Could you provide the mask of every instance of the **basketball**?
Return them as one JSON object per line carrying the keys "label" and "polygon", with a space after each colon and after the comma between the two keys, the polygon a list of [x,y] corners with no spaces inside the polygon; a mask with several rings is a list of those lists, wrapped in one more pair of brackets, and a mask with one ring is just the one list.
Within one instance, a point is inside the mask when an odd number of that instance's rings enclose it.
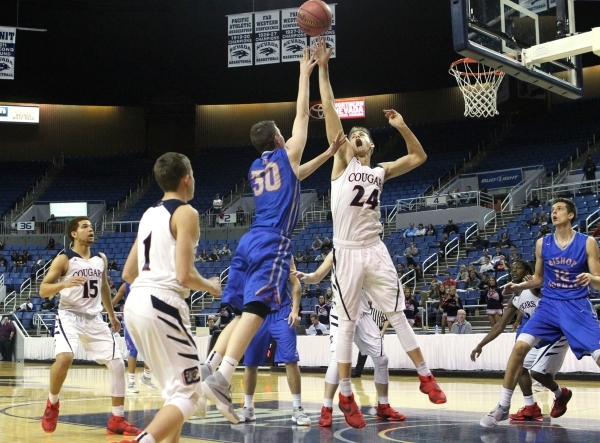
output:
{"label": "basketball", "polygon": [[332,14],[331,10],[327,4],[320,0],[308,0],[300,7],[297,13],[297,22],[300,29],[309,36],[314,37],[318,36],[326,32],[331,25],[332,19]]}

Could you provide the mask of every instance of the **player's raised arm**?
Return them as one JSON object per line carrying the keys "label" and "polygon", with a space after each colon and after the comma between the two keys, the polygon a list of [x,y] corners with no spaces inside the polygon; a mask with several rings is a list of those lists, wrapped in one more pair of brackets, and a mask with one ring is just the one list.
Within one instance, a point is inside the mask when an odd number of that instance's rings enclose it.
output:
{"label": "player's raised arm", "polygon": [[330,145],[327,150],[313,159],[301,165],[299,169],[299,174],[298,176],[300,180],[303,180],[309,176],[315,171],[330,158],[336,154],[342,144],[345,143],[346,137],[341,130],[336,137],[336,138]]}
{"label": "player's raised arm", "polygon": [[289,274],[307,283],[314,284],[319,283],[328,273],[332,269],[333,265],[333,252],[330,252],[322,263],[315,272],[306,274],[299,271],[294,270]]}
{"label": "player's raised arm", "polygon": [[290,162],[295,169],[300,163],[301,157],[304,150],[307,138],[309,115],[309,78],[317,61],[311,56],[311,50],[308,48],[303,51],[303,57],[300,63],[300,71],[299,86],[296,110],[296,115],[292,130],[292,136],[287,140],[285,144]]}
{"label": "player's raised arm", "polygon": [[422,164],[426,161],[427,156],[421,144],[413,133],[404,121],[403,117],[399,113],[391,109],[389,110],[384,110],[385,115],[391,125],[400,132],[406,143],[408,153],[392,162],[380,163],[385,170],[385,179],[388,180],[408,172]]}

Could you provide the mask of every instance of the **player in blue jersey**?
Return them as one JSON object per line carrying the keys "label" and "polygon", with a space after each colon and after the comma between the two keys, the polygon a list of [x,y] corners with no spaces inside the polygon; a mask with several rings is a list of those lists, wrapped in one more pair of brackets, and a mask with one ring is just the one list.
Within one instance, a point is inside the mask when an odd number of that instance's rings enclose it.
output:
{"label": "player in blue jersey", "polygon": [[[504,289],[505,294],[541,286],[542,299],[539,303],[534,316],[527,322],[515,344],[506,369],[500,401],[496,407],[480,421],[482,427],[495,427],[498,422],[508,418],[512,394],[522,371],[523,363],[529,350],[541,340],[556,341],[565,336],[575,356],[579,359],[586,355],[591,355],[600,367],[600,326],[595,312],[589,300],[589,285],[600,290],[600,272],[599,247],[592,237],[573,231],[572,225],[577,215],[576,206],[570,199],[558,198],[553,201],[551,216],[556,232],[540,238],[536,243],[536,262],[535,273],[531,281],[516,284],[508,283]],[[564,387],[560,391],[555,393],[557,397],[552,408],[551,417],[559,417],[564,414],[572,394],[570,390]]]}
{"label": "player in blue jersey", "polygon": [[[307,137],[309,113],[309,77],[316,63],[311,54],[310,49],[306,49],[300,62],[300,75],[296,117],[292,129],[292,137],[286,141],[273,121],[262,121],[252,127],[250,135],[252,143],[262,155],[250,166],[249,179],[253,189],[255,208],[255,217],[250,230],[241,240],[232,259],[227,284],[221,300],[244,312],[220,334],[220,343],[227,343],[218,372],[207,377],[202,384],[206,397],[213,401],[224,416],[235,424],[239,419],[233,408],[229,394],[230,380],[240,360],[254,335],[268,314],[279,309],[289,273],[293,250],[291,242],[291,236],[299,214],[300,192],[300,163]],[[221,359],[213,354],[209,365],[203,365],[202,370],[212,367]],[[243,308],[239,305],[243,297]]]}

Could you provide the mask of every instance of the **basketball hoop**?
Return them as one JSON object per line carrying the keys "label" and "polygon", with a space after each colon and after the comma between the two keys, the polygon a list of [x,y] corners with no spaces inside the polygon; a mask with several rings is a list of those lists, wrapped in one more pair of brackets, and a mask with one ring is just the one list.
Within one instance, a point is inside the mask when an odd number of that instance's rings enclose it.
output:
{"label": "basketball hoop", "polygon": [[454,76],[464,97],[465,103],[465,111],[463,115],[473,117],[492,117],[498,114],[496,105],[497,101],[497,93],[501,82],[505,74],[504,72],[490,68],[473,60],[474,59],[465,58],[454,62],[450,65],[449,73]]}

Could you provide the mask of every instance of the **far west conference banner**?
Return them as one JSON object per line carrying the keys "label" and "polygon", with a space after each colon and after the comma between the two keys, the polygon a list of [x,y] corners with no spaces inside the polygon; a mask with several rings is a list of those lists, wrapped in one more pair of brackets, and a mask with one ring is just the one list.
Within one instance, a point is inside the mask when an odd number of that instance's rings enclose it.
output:
{"label": "far west conference banner", "polygon": [[14,75],[15,54],[16,46],[16,28],[0,27],[0,79],[14,80]]}
{"label": "far west conference banner", "polygon": [[512,187],[518,185],[523,179],[523,174],[522,169],[514,169],[481,173],[477,174],[478,185],[480,190],[483,188],[494,189]]}
{"label": "far west conference banner", "polygon": [[[298,27],[296,17],[298,8],[286,8],[286,9],[237,14],[228,16],[228,67],[234,67],[271,64],[275,63],[297,61],[301,59],[303,50],[316,39],[308,38]],[[332,25],[324,34],[328,47],[335,46],[335,4],[329,4],[332,14]],[[335,48],[331,57],[335,59]]]}

